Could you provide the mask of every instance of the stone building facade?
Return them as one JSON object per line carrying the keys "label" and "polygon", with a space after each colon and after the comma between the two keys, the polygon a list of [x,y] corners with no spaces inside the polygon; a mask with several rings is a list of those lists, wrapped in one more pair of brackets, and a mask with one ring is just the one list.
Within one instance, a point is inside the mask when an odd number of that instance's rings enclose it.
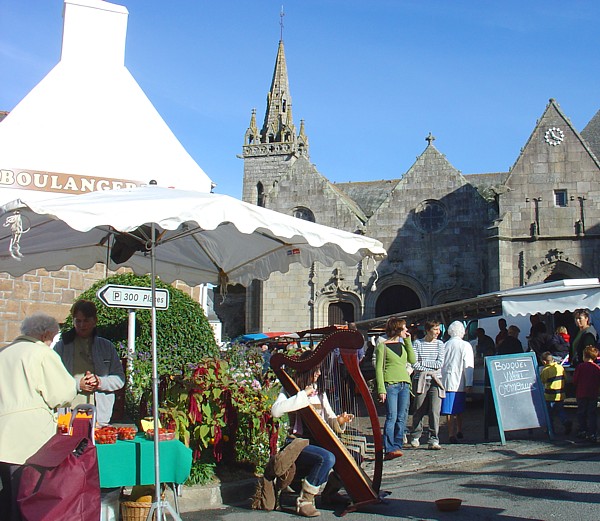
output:
{"label": "stone building facade", "polygon": [[581,132],[575,129],[556,101],[551,98],[510,171],[504,172],[462,175],[435,146],[433,135],[426,136],[426,147],[400,179],[369,182],[333,183],[326,179],[310,161],[308,139],[303,120],[296,133],[283,41],[280,41],[263,125],[259,130],[254,110],[244,138],[243,151],[244,167],[243,200],[347,231],[362,233],[382,241],[390,256],[376,266],[368,259],[356,266],[293,268],[286,274],[273,274],[269,280],[252,286],[246,293],[246,332],[294,330],[368,318],[472,297],[488,292],[552,279],[597,277],[600,271],[598,256],[600,244],[600,111]]}

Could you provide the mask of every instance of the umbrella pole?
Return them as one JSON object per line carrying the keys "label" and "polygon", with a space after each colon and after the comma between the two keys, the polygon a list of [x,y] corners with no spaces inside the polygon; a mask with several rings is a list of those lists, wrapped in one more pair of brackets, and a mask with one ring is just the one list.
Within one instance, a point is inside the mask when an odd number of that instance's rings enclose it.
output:
{"label": "umbrella pole", "polygon": [[[161,501],[159,443],[160,443],[159,426],[158,374],[157,365],[157,348],[156,313],[156,285],[155,236],[156,238],[155,223],[151,224],[151,246],[150,250],[151,258],[151,322],[152,352],[152,380],[154,439],[154,467],[155,473],[154,477],[155,487],[155,492],[154,501],[146,519],[147,521],[162,520],[162,508],[169,512],[175,521],[182,521],[180,517],[167,501]],[[173,487],[174,493],[177,493],[175,487]]]}

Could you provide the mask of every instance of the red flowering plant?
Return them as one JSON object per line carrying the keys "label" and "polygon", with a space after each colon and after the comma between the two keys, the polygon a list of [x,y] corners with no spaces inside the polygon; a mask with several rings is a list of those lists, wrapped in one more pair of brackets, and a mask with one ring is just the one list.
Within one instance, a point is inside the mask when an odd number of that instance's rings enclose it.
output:
{"label": "red flowering plant", "polygon": [[179,439],[193,450],[194,461],[211,462],[230,464],[244,463],[259,471],[263,469],[271,455],[276,451],[279,425],[270,415],[270,409],[275,397],[267,379],[262,376],[262,356],[257,347],[234,344],[218,358],[203,358],[196,364],[187,368],[183,375],[168,379],[161,414],[164,421],[177,431]]}

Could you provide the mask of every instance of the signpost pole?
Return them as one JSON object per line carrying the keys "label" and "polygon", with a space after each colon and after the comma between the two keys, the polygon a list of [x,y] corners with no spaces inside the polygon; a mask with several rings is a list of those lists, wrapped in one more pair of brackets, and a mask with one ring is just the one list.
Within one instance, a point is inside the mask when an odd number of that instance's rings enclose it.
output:
{"label": "signpost pole", "polygon": [[134,385],[133,384],[133,360],[135,356],[135,352],[136,348],[135,343],[135,324],[136,314],[135,309],[128,309],[128,333],[127,356],[127,361],[128,381],[130,386]]}

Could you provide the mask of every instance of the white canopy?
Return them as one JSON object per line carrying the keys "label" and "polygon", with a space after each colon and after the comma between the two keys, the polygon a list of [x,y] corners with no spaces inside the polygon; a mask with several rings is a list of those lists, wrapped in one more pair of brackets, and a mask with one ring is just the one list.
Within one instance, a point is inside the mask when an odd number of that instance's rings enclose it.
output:
{"label": "white canopy", "polygon": [[42,199],[48,197],[48,192],[78,193],[145,184],[154,179],[161,186],[206,192],[211,190],[211,181],[177,139],[124,65],[128,10],[124,7],[100,0],[65,0],[61,60],[47,75],[10,113],[0,124],[0,204],[22,197]]}
{"label": "white canopy", "polygon": [[86,270],[99,261],[111,268],[128,267],[138,274],[152,273],[151,258],[148,254],[151,240],[149,225],[155,223],[157,231],[155,261],[155,273],[165,282],[181,280],[191,285],[206,283],[222,284],[226,282],[247,285],[254,279],[266,280],[272,272],[288,272],[290,264],[299,263],[308,268],[315,261],[329,267],[339,260],[352,267],[367,256],[379,260],[385,257],[386,253],[380,241],[310,222],[247,203],[225,195],[146,186],[127,189],[92,192],[75,197],[63,196],[40,201],[18,200],[0,207],[0,270],[18,276],[41,267],[53,272],[70,263]]}
{"label": "white canopy", "polygon": [[598,277],[588,279],[569,279],[530,285],[495,293],[501,298],[503,314],[509,316],[525,315],[572,311],[579,308],[593,310],[600,307],[600,283]]}

